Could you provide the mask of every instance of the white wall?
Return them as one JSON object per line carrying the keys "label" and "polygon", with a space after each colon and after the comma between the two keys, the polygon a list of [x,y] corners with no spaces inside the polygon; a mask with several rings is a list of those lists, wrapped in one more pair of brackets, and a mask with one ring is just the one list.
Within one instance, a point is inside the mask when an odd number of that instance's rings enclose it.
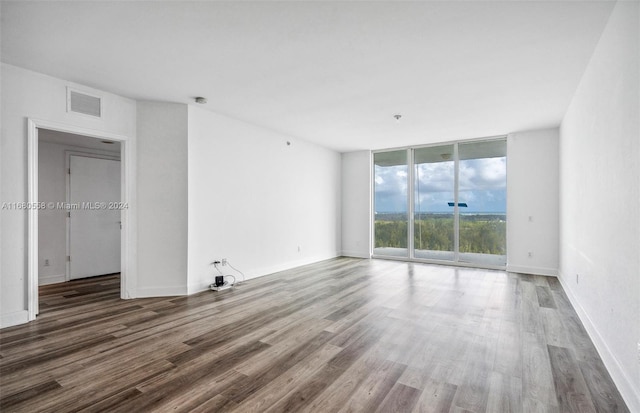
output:
{"label": "white wall", "polygon": [[[67,253],[66,244],[67,238],[66,213],[64,209],[49,208],[39,210],[38,227],[39,231],[38,242],[39,260],[38,267],[39,285],[43,285],[65,281],[66,269],[66,257]],[[39,157],[38,180],[40,202],[67,202],[67,196],[66,151],[97,155],[104,155],[120,159],[120,152],[99,150],[40,141],[38,153]],[[45,266],[45,259],[49,259],[49,265]]]}
{"label": "white wall", "polygon": [[[73,86],[87,90],[91,89],[69,82],[8,65],[2,63],[1,96],[1,117],[2,121],[1,142],[1,185],[0,194],[2,202],[28,202],[27,169],[27,118],[33,118],[61,123],[72,126],[113,133],[130,137],[132,144],[135,140],[136,107],[134,101],[99,91],[92,91],[103,96],[105,115],[101,120],[66,112],[66,86]],[[0,265],[0,326],[4,327],[25,322],[28,318],[27,305],[27,211],[2,210],[1,214],[2,226],[1,241],[2,261]]]}
{"label": "white wall", "polygon": [[[210,264],[214,259],[226,258],[249,278],[337,256],[340,250],[340,178],[341,172],[340,155],[330,150],[195,107],[189,108],[189,292],[206,289],[213,279],[214,269]],[[227,268],[224,273],[234,273]]]}
{"label": "white wall", "polygon": [[560,130],[560,173],[561,185],[560,208],[560,279],[572,302],[631,411],[640,412],[640,368],[638,344],[640,340],[640,123],[639,2],[620,2],[616,5],[564,118]]}
{"label": "white wall", "polygon": [[179,295],[187,293],[187,133],[187,105],[156,102],[137,102],[137,161],[138,207],[141,212],[138,217],[138,268],[136,293],[138,297]]}
{"label": "white wall", "polygon": [[508,134],[507,144],[507,271],[545,275],[557,275],[559,262],[559,229],[559,181],[558,128]]}
{"label": "white wall", "polygon": [[370,258],[371,206],[371,155],[370,151],[342,153],[342,256]]}

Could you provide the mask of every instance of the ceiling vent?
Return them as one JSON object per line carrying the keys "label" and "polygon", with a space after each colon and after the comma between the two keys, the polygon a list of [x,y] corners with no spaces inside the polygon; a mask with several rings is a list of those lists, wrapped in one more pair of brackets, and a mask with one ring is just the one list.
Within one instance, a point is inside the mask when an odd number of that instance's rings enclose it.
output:
{"label": "ceiling vent", "polygon": [[69,88],[67,88],[67,112],[77,113],[94,117],[101,118],[103,110],[102,105],[102,97],[97,96]]}

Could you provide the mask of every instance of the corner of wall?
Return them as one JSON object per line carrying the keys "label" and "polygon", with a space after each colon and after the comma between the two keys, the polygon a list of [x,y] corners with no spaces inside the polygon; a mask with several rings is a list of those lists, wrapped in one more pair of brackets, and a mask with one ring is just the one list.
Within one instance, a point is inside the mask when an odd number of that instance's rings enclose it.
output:
{"label": "corner of wall", "polygon": [[29,320],[29,312],[26,310],[22,310],[20,311],[16,311],[9,313],[2,314],[0,318],[0,328],[5,328],[21,324],[27,323]]}

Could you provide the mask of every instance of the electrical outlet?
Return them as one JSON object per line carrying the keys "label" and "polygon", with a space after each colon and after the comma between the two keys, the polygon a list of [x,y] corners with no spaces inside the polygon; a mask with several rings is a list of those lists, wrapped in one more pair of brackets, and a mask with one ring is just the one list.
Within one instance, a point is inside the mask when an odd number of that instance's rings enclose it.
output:
{"label": "electrical outlet", "polygon": [[50,261],[49,259],[45,259],[44,262],[44,266],[47,267],[45,266],[50,266]]}
{"label": "electrical outlet", "polygon": [[226,266],[227,264],[227,260],[226,258],[222,258],[221,262],[222,264],[222,266]]}
{"label": "electrical outlet", "polygon": [[533,255],[532,252],[528,252],[528,256],[530,259]]}

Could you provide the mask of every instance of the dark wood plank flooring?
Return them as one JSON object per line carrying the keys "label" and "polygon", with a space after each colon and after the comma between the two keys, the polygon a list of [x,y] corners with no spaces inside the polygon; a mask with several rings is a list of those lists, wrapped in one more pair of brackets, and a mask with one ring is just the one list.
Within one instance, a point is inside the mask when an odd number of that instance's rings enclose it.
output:
{"label": "dark wood plank flooring", "polygon": [[40,314],[34,323],[0,330],[0,411],[5,412],[166,412],[627,412],[628,410],[556,278],[510,274],[504,272],[377,260],[339,258],[248,281],[231,290],[217,293],[209,291],[186,297],[120,300],[118,275],[40,287]]}

